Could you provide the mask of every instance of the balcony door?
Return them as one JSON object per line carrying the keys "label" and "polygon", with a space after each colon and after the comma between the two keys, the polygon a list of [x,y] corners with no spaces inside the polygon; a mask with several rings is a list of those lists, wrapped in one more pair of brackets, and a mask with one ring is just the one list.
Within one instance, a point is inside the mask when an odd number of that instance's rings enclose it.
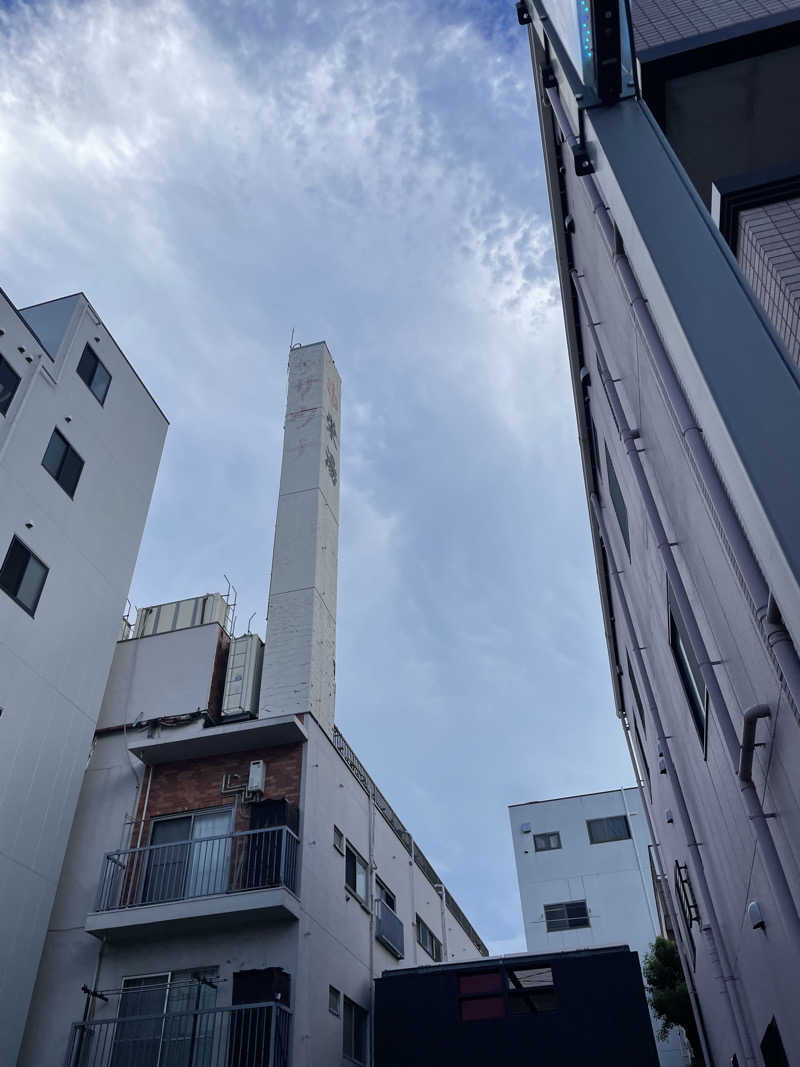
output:
{"label": "balcony door", "polygon": [[152,903],[211,895],[227,891],[230,867],[231,830],[232,808],[217,810],[154,820],[152,825],[142,903]]}
{"label": "balcony door", "polygon": [[216,990],[213,977],[189,972],[170,972],[160,974],[124,979],[112,1049],[110,1067],[210,1067],[213,1041],[214,1015],[209,1013],[196,1014],[203,1009],[213,1008],[216,1002]]}

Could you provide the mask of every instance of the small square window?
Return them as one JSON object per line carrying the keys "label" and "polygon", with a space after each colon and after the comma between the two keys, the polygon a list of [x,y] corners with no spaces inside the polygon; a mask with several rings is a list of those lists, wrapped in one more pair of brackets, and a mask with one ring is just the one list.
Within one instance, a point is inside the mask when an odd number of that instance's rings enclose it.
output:
{"label": "small square window", "polygon": [[2,356],[0,356],[0,414],[5,416],[15,395],[21,380],[20,376]]}
{"label": "small square window", "polygon": [[338,827],[334,825],[333,830],[333,845],[340,853],[344,854],[345,851],[344,838],[343,832]]}
{"label": "small square window", "polygon": [[329,986],[329,1012],[338,1017],[341,1013],[341,994],[339,990],[332,986]]}
{"label": "small square window", "polygon": [[590,843],[594,844],[611,842],[628,839],[631,837],[628,821],[626,815],[616,816],[587,820],[587,827]]}
{"label": "small square window", "polygon": [[560,832],[546,832],[548,833],[534,834],[534,847],[536,852],[543,851],[561,849]]}
{"label": "small square window", "polygon": [[88,343],[84,349],[76,371],[102,406],[106,398],[111,380],[111,376],[105,366]]}
{"label": "small square window", "polygon": [[629,559],[631,555],[629,525],[627,508],[608,449],[605,443],[605,455],[608,478],[609,492]]}
{"label": "small square window", "polygon": [[705,754],[707,743],[707,725],[708,696],[704,680],[680,612],[677,606],[672,589],[668,588],[669,640],[677,670],[680,677],[694,723]]}
{"label": "small square window", "polygon": [[345,886],[365,904],[368,898],[368,871],[366,862],[347,842],[345,853]]}
{"label": "small square window", "polygon": [[8,550],[0,572],[0,588],[5,592],[30,614],[34,615],[49,571],[46,565],[25,546],[18,538],[14,537]]}
{"label": "small square window", "polygon": [[43,458],[42,465],[69,496],[73,497],[84,466],[84,461],[58,430],[54,429]]}

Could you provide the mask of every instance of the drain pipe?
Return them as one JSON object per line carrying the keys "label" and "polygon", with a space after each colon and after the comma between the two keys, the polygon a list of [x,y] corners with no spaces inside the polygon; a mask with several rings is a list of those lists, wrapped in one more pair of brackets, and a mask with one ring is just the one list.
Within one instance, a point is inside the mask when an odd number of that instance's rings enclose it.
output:
{"label": "drain pipe", "polygon": [[758,719],[770,717],[772,712],[769,706],[761,704],[751,707],[743,715],[743,729],[738,771],[739,780],[744,784],[752,783],[752,766],[754,753],[756,733],[756,726]]}
{"label": "drain pipe", "polygon": [[[698,665],[710,697],[710,703],[715,712],[715,718],[734,770],[738,777],[740,744],[716,674],[693,612],[639,454],[634,435],[629,425],[607,366],[588,304],[582,280],[573,270],[572,277],[595,346],[598,369],[623,441],[656,543],[657,550],[665,566],[669,582],[698,660]],[[800,954],[800,918],[772,834],[767,823],[761,803],[752,781],[742,781],[741,794],[747,817],[751,821],[760,850],[764,867],[789,937],[794,944],[795,951]]]}
{"label": "drain pipe", "polygon": [[624,624],[628,632],[633,658],[644,688],[648,709],[655,724],[657,740],[665,761],[668,776],[672,786],[681,826],[687,846],[694,858],[694,870],[709,933],[715,945],[715,976],[720,983],[731,1028],[746,1061],[755,1063],[752,1043],[744,1022],[738,989],[721,933],[721,928],[711,894],[702,856],[674,762],[665,730],[645,666],[637,636],[609,540],[600,502],[596,493],[591,493],[590,504],[608,559],[611,576],[622,612]]}
{"label": "drain pipe", "polygon": [[[653,856],[656,878],[662,888],[662,899],[666,908],[672,928],[676,934],[675,943],[680,959],[703,1056],[706,1067],[712,1067],[713,1063],[707,1041],[693,973],[689,963],[683,943],[678,934],[679,927],[660,851],[660,844],[656,836],[651,814],[645,798],[642,780],[637,773],[637,786],[649,833],[653,848]],[[635,759],[629,728],[623,708],[623,714],[618,716],[621,723],[632,766],[638,769],[638,764]],[[631,644],[638,645],[635,636],[631,631]],[[642,677],[644,672],[640,669],[639,673]]]}
{"label": "drain pipe", "polygon": [[[768,586],[708,450],[701,430],[697,425],[638,283],[626,256],[618,251],[613,221],[593,178],[585,175],[581,184],[612,260],[635,320],[644,337],[661,394],[676,430],[685,447],[721,539],[727,548],[758,626],[768,654],[787,689],[796,713],[800,718],[800,658],[791,636],[772,611]],[[570,146],[578,144],[556,89],[547,89],[547,96],[566,143]]]}

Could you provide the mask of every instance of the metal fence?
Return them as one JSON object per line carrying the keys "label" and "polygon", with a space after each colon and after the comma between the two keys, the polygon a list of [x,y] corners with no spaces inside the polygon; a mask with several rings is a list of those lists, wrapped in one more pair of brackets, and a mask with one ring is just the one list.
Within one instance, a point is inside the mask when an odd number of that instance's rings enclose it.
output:
{"label": "metal fence", "polygon": [[289,1067],[291,1012],[280,1002],[266,1002],[258,1004],[206,1009],[158,1015],[135,1015],[73,1023],[64,1067]]}
{"label": "metal fence", "polygon": [[100,912],[143,905],[279,886],[296,891],[299,840],[289,827],[275,827],[230,834],[107,852],[102,867],[95,911]]}

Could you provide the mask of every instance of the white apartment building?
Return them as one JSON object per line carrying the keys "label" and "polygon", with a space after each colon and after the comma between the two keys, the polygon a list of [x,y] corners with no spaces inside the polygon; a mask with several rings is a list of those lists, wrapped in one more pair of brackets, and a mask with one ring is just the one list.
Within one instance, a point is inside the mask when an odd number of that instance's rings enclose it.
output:
{"label": "white apartment building", "polygon": [[340,462],[340,381],[326,344],[292,348],[280,489],[269,596],[266,642],[253,632],[235,636],[228,602],[216,593],[139,610],[132,634],[118,643],[67,853],[18,1067],[329,1067],[370,1062],[373,979],[390,967],[480,958],[488,952],[441,880],[333,722]]}
{"label": "white apartment building", "polygon": [[[509,812],[527,949],[533,954],[626,944],[643,959],[657,934],[669,934],[668,921],[650,858],[651,842],[639,792],[633,788],[512,805]],[[662,1067],[678,1067],[688,1062],[683,1040],[674,1032],[666,1041],[656,1041]]]}
{"label": "white apartment building", "polygon": [[20,310],[0,291],[0,901],[0,1065],[15,1062],[59,876],[167,430],[166,419],[83,294],[77,294]]}

